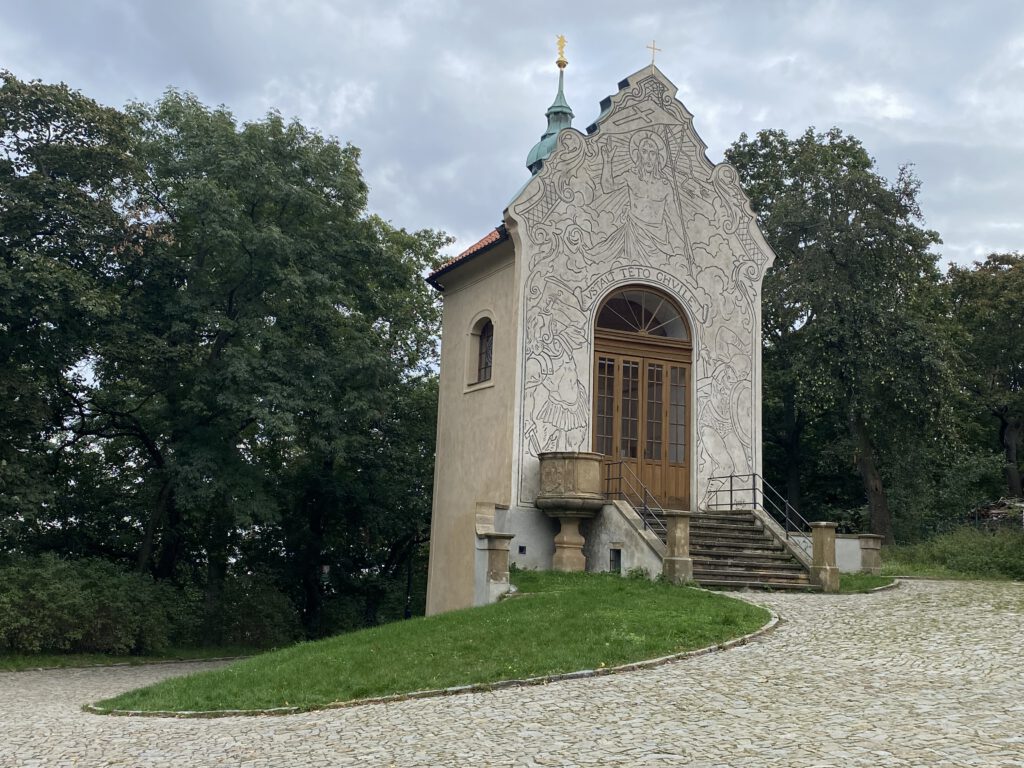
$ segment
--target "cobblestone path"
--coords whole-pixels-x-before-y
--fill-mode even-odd
[[[0,673],[0,766],[389,766],[516,766],[617,765],[640,766],[853,766],[1024,767],[1024,585],[906,581],[897,589],[871,595],[758,594],[750,597],[776,609],[784,620],[775,632],[748,646],[639,672],[518,689],[287,716],[186,720],[101,717],[79,711],[80,704],[169,676],[209,667],[205,664]]]

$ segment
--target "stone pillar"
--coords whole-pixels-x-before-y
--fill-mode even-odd
[[[667,526],[667,544],[666,555],[663,562],[663,574],[668,581],[675,584],[682,584],[693,580],[693,564],[689,554],[690,526],[691,511],[666,510],[665,514]]]
[[[556,571],[583,571],[587,567],[583,550],[584,539],[579,530],[580,520],[592,517],[606,502],[601,487],[601,454],[585,452],[552,452],[540,454],[540,491],[534,503],[549,516],[560,521],[560,532],[554,537],[555,550],[552,566]]]
[[[579,531],[580,517],[569,515],[559,515],[560,531],[554,538],[555,548],[552,564],[554,571],[585,571],[586,561],[583,552],[584,538]]]
[[[836,562],[836,532],[837,524],[833,522],[814,522],[810,524],[812,531],[812,565],[810,571],[810,579],[812,583],[820,585],[825,593],[837,593],[839,589],[839,572]]]
[[[515,537],[515,533],[503,533],[493,532],[485,535],[486,547],[488,554],[488,565],[487,576],[489,584],[509,584],[509,556],[510,542]]]
[[[515,534],[495,531],[495,522],[498,511],[508,509],[503,505],[499,505],[492,502],[476,502],[476,535],[478,540],[477,551],[486,551],[486,574],[476,573],[475,579],[483,579],[484,584],[474,584],[475,600],[478,604],[493,603],[509,592],[510,587],[509,570],[509,554],[510,544]]]
[[[881,570],[881,556],[880,552],[883,539],[882,535],[866,534],[860,534],[859,539],[861,558],[861,570],[866,573],[873,574],[879,574]]]

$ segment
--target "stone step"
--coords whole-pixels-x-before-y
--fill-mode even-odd
[[[691,522],[696,523],[705,522],[726,522],[741,523],[745,524],[750,523],[756,523],[757,519],[753,514],[747,513],[710,514],[708,513],[699,513],[691,516]]]
[[[702,519],[702,520],[690,520],[690,536],[699,531],[701,532],[711,530],[743,530],[753,532],[758,532],[764,530],[755,520],[745,520],[741,522],[730,520],[714,520]]]
[[[694,515],[715,517],[722,516],[738,516],[755,517],[754,510],[747,508],[735,508],[723,507],[719,509],[701,509],[693,513]]]
[[[777,581],[794,582],[808,582],[807,574],[802,571],[770,570],[765,569],[741,567],[730,568],[714,566],[699,569],[695,567],[693,573],[696,580],[700,581],[704,578],[717,579],[738,579],[744,581],[756,581],[773,582]]]
[[[693,562],[695,580],[703,586],[714,588],[821,591],[811,584],[804,566],[778,541],[763,526],[751,510],[739,509],[724,509],[718,512],[702,510],[691,517],[689,552]]]
[[[742,547],[769,548],[780,547],[784,546],[766,534],[747,534],[743,535],[718,532],[706,535],[695,535],[691,530],[690,543],[691,547],[700,546],[725,547],[744,548]]]
[[[733,541],[743,540],[768,541],[776,541],[769,534],[759,529],[704,529],[690,528],[690,541],[706,541],[710,540]]]
[[[812,591],[817,592],[822,590],[820,586],[808,583],[792,582],[769,583],[758,581],[748,581],[750,582],[716,579],[696,579],[699,585],[706,588],[727,589],[785,590]]]
[[[782,580],[787,582],[796,581],[808,581],[808,575],[803,571],[785,571],[763,570],[756,567],[750,568],[735,568],[699,567],[694,566],[695,578],[698,578],[697,573],[709,578],[724,579],[738,579],[746,581],[761,581]]]
[[[710,557],[692,556],[695,568],[700,567],[711,569],[720,568],[731,570],[736,569],[741,569],[775,571],[783,571],[799,573],[804,573],[806,570],[802,564],[793,559],[762,557],[751,555],[727,558],[714,556]]]
[[[745,568],[751,570],[763,570],[767,571],[780,570],[799,572],[803,572],[803,567],[799,562],[786,558],[743,556],[736,557],[706,556],[694,556],[690,553],[695,568],[699,566],[708,569],[720,567],[725,568]]]
[[[690,539],[710,539],[714,538],[729,539],[772,539],[771,534],[763,528],[757,528],[752,525],[729,527],[722,525],[714,525],[706,528],[699,525],[690,525]]]
[[[779,544],[766,542],[758,547],[748,547],[725,545],[696,545],[691,543],[689,550],[691,556],[705,556],[715,558],[730,558],[734,559],[745,557],[770,558],[784,560],[793,560],[792,555]]]

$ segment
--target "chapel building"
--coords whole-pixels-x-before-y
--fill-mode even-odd
[[[725,478],[758,478],[761,472],[761,284],[774,256],[758,227],[734,167],[712,163],[674,84],[653,64],[625,78],[584,133],[572,127],[573,114],[563,94],[565,60],[560,55],[558,93],[547,113],[548,129],[526,159],[532,177],[504,210],[502,224],[427,278],[443,297],[439,410],[427,605],[428,615],[489,602],[507,589],[507,559],[520,567],[661,572],[665,538],[656,527],[658,511],[698,510],[708,502],[711,485]],[[568,500],[558,488],[587,487]]]

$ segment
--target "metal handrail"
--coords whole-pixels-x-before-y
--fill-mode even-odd
[[[787,540],[791,540],[809,555],[811,554],[810,523],[789,503],[787,499],[757,473],[710,477],[705,499],[714,499],[704,505],[710,510],[743,508],[760,509],[770,515],[784,530]],[[728,502],[719,501],[720,496],[728,492]],[[798,534],[799,538],[794,539],[790,534]]]
[[[665,511],[656,498],[636,474],[630,465],[623,460],[606,464],[608,470],[605,479],[605,497],[611,499],[615,498],[628,502],[639,515],[646,529],[650,529],[663,542],[667,542],[667,527],[665,523]],[[618,469],[618,474],[611,473],[613,467]],[[613,491],[612,482],[616,483],[616,487]]]

